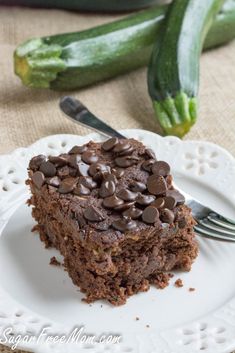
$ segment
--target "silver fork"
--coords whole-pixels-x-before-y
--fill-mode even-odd
[[[184,196],[187,204],[192,210],[192,214],[198,223],[195,227],[195,230],[199,235],[209,237],[216,239],[235,241],[235,221],[224,217],[208,207],[207,207],[175,185],[175,188],[179,190]],[[107,137],[111,137],[126,138],[94,115],[78,100],[72,97],[65,96],[60,101],[60,107],[69,119],[79,124],[94,130]]]

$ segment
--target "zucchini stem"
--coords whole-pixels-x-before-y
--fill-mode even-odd
[[[62,52],[62,47],[56,44],[50,45],[45,44],[42,39],[32,39],[22,44],[22,45],[17,48],[14,54],[14,62],[15,72],[22,80],[25,85],[30,87],[41,88],[49,88],[51,81],[55,80],[58,74],[66,69],[66,66],[64,62],[60,57]]]
[[[179,137],[183,137],[190,129],[194,124],[196,122],[198,106],[198,102],[197,98],[193,97],[188,97],[187,93],[181,92],[176,95],[175,99],[169,96],[164,101],[158,101],[154,100],[153,105],[156,117],[160,124],[162,128],[165,135],[174,135]]]

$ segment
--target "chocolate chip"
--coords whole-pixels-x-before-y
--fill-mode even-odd
[[[152,224],[158,221],[159,219],[159,212],[157,208],[153,206],[149,206],[143,211],[142,218],[142,219],[145,223]]]
[[[59,177],[55,176],[50,178],[47,178],[46,183],[47,181],[47,185],[48,184],[55,187],[59,187],[61,181],[60,181]]]
[[[119,179],[123,176],[125,172],[124,169],[120,169],[114,168],[113,167],[112,172],[116,177],[118,179]]]
[[[136,200],[136,201],[139,205],[146,206],[150,205],[155,199],[155,196],[151,195],[145,195],[139,194]]]
[[[98,161],[99,157],[92,151],[85,151],[82,155],[82,159],[85,163],[89,164],[96,163]]]
[[[156,199],[152,204],[152,206],[153,206],[159,209],[164,207],[165,203],[164,198],[160,197]]]
[[[119,211],[120,212],[124,211],[128,209],[132,206],[133,206],[135,202],[126,202],[114,208],[115,211]]]
[[[116,187],[114,182],[112,181],[104,181],[101,185],[99,192],[99,195],[103,198],[109,197],[110,196],[114,194]]]
[[[104,173],[104,180],[107,181],[111,181],[116,185],[118,182],[117,177],[113,174],[108,173]]]
[[[41,163],[39,171],[40,170],[44,175],[44,176],[48,177],[52,177],[55,176],[56,172],[56,168],[55,168],[54,164],[53,164],[49,161],[45,161]]]
[[[110,173],[110,168],[109,166],[102,163],[93,163],[89,168],[89,173],[92,177],[96,175],[98,173]]]
[[[137,198],[138,194],[131,191],[127,189],[121,189],[117,194],[118,197],[125,201],[133,201]]]
[[[171,224],[174,222],[175,215],[174,214],[172,211],[166,208],[162,210],[161,213],[161,220],[166,223]]]
[[[84,212],[84,217],[89,221],[95,222],[99,222],[103,220],[104,220],[104,218],[101,212],[93,206],[91,206],[87,208]]]
[[[80,227],[81,228],[83,228],[86,224],[86,222],[83,216],[79,214],[75,214],[75,219],[77,220]],[[79,235],[80,237],[80,234]]]
[[[163,161],[158,161],[154,163],[152,167],[152,173],[157,175],[160,176],[166,176],[170,174],[170,168],[169,164]]]
[[[60,193],[64,194],[72,192],[75,188],[78,180],[76,179],[78,178],[74,178],[71,177],[67,178],[62,181],[58,190]]]
[[[113,228],[122,232],[129,231],[136,228],[137,227],[137,223],[136,222],[132,220],[127,218],[122,218],[124,219],[119,219],[113,222],[112,224]]]
[[[186,203],[185,202],[185,198],[179,191],[174,189],[171,189],[166,191],[166,196],[170,196],[174,198],[176,201],[178,205]]]
[[[74,190],[75,191],[73,191],[75,195],[81,196],[85,196],[90,194],[90,189],[85,187],[83,184],[79,184]]]
[[[59,168],[57,171],[57,175],[61,178],[63,179],[64,178],[69,176],[70,174],[70,168],[67,166],[66,166]]]
[[[88,177],[83,176],[79,178],[79,182],[87,188],[91,190],[96,188],[97,186],[97,184],[91,177],[87,176]]]
[[[136,181],[134,181],[129,184],[129,188],[134,192],[144,192],[142,191],[146,190],[146,185],[144,183]]]
[[[136,219],[140,217],[142,215],[143,211],[133,206],[134,207],[132,207],[128,209],[124,212],[123,211],[123,216],[128,217],[132,219]]]
[[[85,145],[81,146],[75,146],[67,153],[72,154],[81,154],[87,150],[89,148]]]
[[[168,196],[164,198],[165,205],[164,207],[171,210],[175,207],[177,203],[174,197],[170,196]]]
[[[124,150],[124,151],[118,153],[119,156],[124,156],[129,155],[134,151],[134,147],[130,145],[130,147],[129,148]]]
[[[37,171],[40,166],[46,159],[47,158],[43,155],[39,155],[34,157],[30,160],[29,164],[29,168],[33,170],[33,171]]]
[[[142,169],[143,169],[148,172],[151,172],[152,168],[152,166],[155,162],[155,159],[151,159],[144,161],[142,164]]]
[[[113,152],[118,154],[123,152],[129,149],[131,146],[129,142],[125,140],[122,140],[116,144],[113,150]]]
[[[82,162],[79,162],[77,166],[79,175],[82,176],[88,176],[89,165],[86,164]]]
[[[67,164],[67,160],[63,157],[59,156],[49,156],[48,158],[50,162],[54,164],[57,167],[62,167],[66,165]]]
[[[79,155],[74,155],[76,154],[69,156],[68,160],[68,164],[72,167],[74,168],[78,168],[78,165],[81,161],[81,156]]]
[[[149,192],[154,195],[160,195],[165,193],[167,189],[167,185],[165,180],[164,177],[153,174],[153,175],[150,176],[147,181],[147,187]]]
[[[37,171],[33,174],[32,179],[32,181],[37,188],[39,189],[43,186],[45,179],[44,174],[42,172],[38,171]]]
[[[156,159],[156,157],[155,153],[152,149],[148,148],[146,149],[145,150],[145,154],[151,159]]]
[[[137,163],[139,159],[138,157],[132,156],[125,156],[123,157],[119,157],[115,159],[115,162],[118,167],[126,168],[131,166]]]
[[[111,138],[104,142],[102,145],[103,150],[108,151],[112,150],[114,147],[115,146],[119,143],[119,139],[115,137]]]
[[[111,195],[113,196],[108,197],[103,200],[103,205],[104,207],[112,209],[118,206],[123,204],[124,202],[123,200],[119,198],[115,195]]]

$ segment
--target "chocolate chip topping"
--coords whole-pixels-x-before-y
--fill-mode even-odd
[[[137,223],[134,221],[128,218],[122,218],[124,219],[119,219],[113,222],[112,224],[113,228],[122,232],[129,231],[135,229],[137,227]]]
[[[114,208],[115,211],[122,212],[128,209],[132,206],[133,206],[135,202],[134,201],[132,202],[126,202]]]
[[[142,169],[143,169],[148,172],[151,172],[152,168],[152,166],[155,162],[155,159],[151,159],[144,161],[142,164]]]
[[[102,145],[103,150],[108,151],[112,150],[116,144],[117,145],[119,143],[119,139],[115,137],[111,138],[104,142]]]
[[[76,154],[69,156],[68,160],[68,164],[72,167],[74,168],[78,168],[78,166],[81,161],[81,156],[79,155],[74,155]]]
[[[148,206],[143,212],[142,216],[142,220],[147,223],[150,224],[152,224],[158,221],[159,221],[159,212],[157,208],[153,206]]]
[[[43,162],[42,162],[39,169],[44,175],[44,176],[48,177],[52,177],[55,176],[56,172],[56,167],[49,161],[45,161]]]
[[[185,202],[185,198],[178,190],[172,189],[170,189],[166,191],[166,196],[170,196],[174,198],[176,201],[178,205],[186,203]]]
[[[155,196],[153,195],[147,195],[139,194],[136,200],[136,201],[139,205],[146,206],[150,205],[155,199]]]
[[[184,227],[186,221],[177,218],[179,214],[177,206],[185,202],[183,195],[173,188],[169,165],[165,162],[156,160],[155,154],[152,150],[145,148],[138,142],[132,139],[128,140],[120,140],[116,138],[112,138],[100,144],[91,141],[83,146],[74,146],[68,154],[61,154],[57,156],[51,156],[47,159],[42,155],[34,157],[30,162],[30,170],[29,174],[36,187],[40,189],[44,183],[54,187],[53,192],[58,192],[62,194],[71,194],[70,198],[74,198],[74,212],[76,220],[78,216],[84,220],[79,227],[84,227],[88,221],[93,222],[91,227],[101,232],[107,230],[110,226],[122,232],[134,229],[142,223],[156,226],[157,222],[172,223],[177,221],[178,227]],[[137,223],[132,221],[139,219]]]
[[[32,181],[37,188],[39,189],[43,186],[45,179],[44,174],[42,172],[38,171],[37,171],[33,174],[32,179]]]
[[[167,185],[165,180],[164,177],[156,175],[152,175],[148,178],[147,183],[147,187],[149,192],[154,195],[160,195],[165,193],[167,189]]]
[[[78,184],[76,188],[74,189],[74,193],[75,195],[84,196],[89,195],[91,192],[89,188],[87,188],[82,184]]]
[[[166,208],[162,210],[161,213],[161,220],[166,223],[172,224],[174,221],[175,216],[173,212],[173,211],[170,210]]]
[[[136,181],[134,181],[129,184],[129,188],[134,192],[144,192],[142,191],[146,190],[146,185],[144,183]]]
[[[164,203],[165,203],[164,207],[169,209],[171,210],[175,207],[177,203],[175,198],[171,196],[168,196],[164,198]]]
[[[155,153],[152,149],[148,148],[146,149],[145,150],[145,154],[151,159],[156,159],[156,157]]]
[[[112,209],[123,204],[124,202],[123,200],[119,198],[115,195],[111,195],[113,196],[108,197],[103,200],[103,205],[104,207]]]
[[[62,167],[66,165],[67,164],[67,160],[63,157],[59,156],[49,156],[48,158],[50,162],[54,164],[57,167]]]
[[[93,178],[96,174],[103,173],[110,173],[110,168],[109,166],[102,163],[93,163],[89,168],[89,173]]]
[[[70,154],[81,154],[87,150],[89,148],[85,145],[81,146],[75,146],[67,153]]]
[[[98,160],[99,159],[97,155],[92,151],[85,151],[82,155],[81,157],[84,162],[88,164],[96,163]]]
[[[85,164],[87,163],[79,162],[77,166],[78,172],[79,175],[82,176],[88,176],[89,165]]]
[[[166,176],[170,174],[170,167],[167,162],[162,161],[159,161],[155,162],[152,166],[152,172],[157,175],[160,176]]]
[[[115,146],[113,150],[113,152],[118,154],[123,152],[127,150],[129,150],[129,149],[131,146],[129,142],[130,141],[125,140],[121,140],[123,141],[118,142]]]
[[[108,173],[104,173],[104,180],[107,181],[111,181],[116,185],[118,182],[117,177],[113,174]]]
[[[103,181],[103,183],[102,183],[99,191],[99,195],[103,198],[109,197],[110,196],[114,194],[116,187],[114,182],[112,181]]]
[[[40,166],[46,159],[47,158],[43,155],[39,155],[34,157],[30,160],[29,167],[30,169],[34,171],[37,171]]]
[[[139,158],[134,156],[126,156],[122,157],[119,157],[115,159],[115,162],[118,167],[126,168],[134,165],[138,162]]]
[[[77,178],[67,177],[69,178],[67,178],[62,181],[58,190],[60,193],[65,194],[72,192],[75,188],[77,183]]]
[[[123,211],[123,216],[133,219],[137,219],[138,218],[142,215],[143,211],[133,206],[133,207],[128,208],[124,213]]]
[[[89,221],[95,222],[99,222],[103,220],[104,218],[101,212],[93,206],[91,206],[87,208],[84,212],[84,217]]]
[[[136,200],[136,199],[138,195],[138,194],[131,191],[127,189],[121,189],[117,194],[117,196],[121,199],[125,201],[132,201]]]
[[[152,206],[153,206],[159,209],[164,207],[165,203],[164,198],[160,197],[156,199],[152,204]]]
[[[46,180],[47,184],[48,184],[55,187],[59,187],[61,180],[60,181],[59,177],[55,176],[54,177],[48,178]]]
[[[119,179],[123,176],[125,172],[124,169],[117,168],[113,168],[112,171],[113,175],[115,175],[117,179]]]
[[[83,176],[79,178],[79,182],[87,188],[91,190],[97,188],[97,184],[91,177],[87,176]]]

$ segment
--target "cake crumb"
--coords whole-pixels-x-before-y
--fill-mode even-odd
[[[138,321],[141,319],[138,317],[137,316],[135,320]]]
[[[176,280],[175,283],[175,287],[179,288],[183,287],[183,282],[180,278]]]
[[[53,256],[50,260],[50,265],[59,266],[61,266],[61,263],[57,260],[55,256]]]
[[[192,287],[190,287],[189,290],[189,292],[194,292],[196,289]]]
[[[154,283],[152,284],[155,284],[158,289],[162,289],[166,288],[169,284],[170,278],[171,278],[171,274],[163,273],[159,273],[156,277],[152,282]]]

